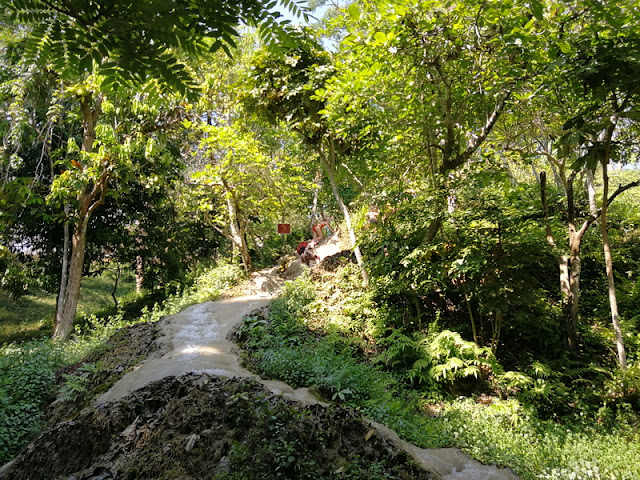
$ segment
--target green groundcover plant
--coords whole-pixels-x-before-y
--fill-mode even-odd
[[[325,336],[307,327],[316,324],[312,318],[316,307],[313,283],[307,274],[287,283],[282,296],[271,303],[269,314],[256,314],[247,316],[238,334],[246,350],[248,363],[265,377],[281,379],[296,387],[311,387],[325,398],[352,406],[368,417],[395,429],[402,437],[423,447],[458,446],[482,462],[510,466],[524,479],[640,479],[640,436],[632,409],[618,408],[615,413],[601,411],[591,414],[587,408],[573,416],[560,419],[541,419],[535,408],[536,391],[548,370],[540,366],[532,376],[518,372],[502,372],[501,367],[482,350],[476,352],[483,361],[474,361],[473,348],[453,333],[445,331],[436,334],[426,348],[434,351],[419,358],[423,363],[428,385],[419,388],[406,377],[383,369],[390,355],[367,358],[344,347],[346,340],[337,338],[335,332]],[[495,370],[494,386],[501,395],[455,396],[450,393],[450,379],[463,376],[465,368],[473,378],[475,365]],[[443,345],[455,339],[465,352],[451,350],[448,356],[443,354]],[[456,374],[442,375],[443,370],[459,363]],[[413,354],[405,347],[404,355],[415,359],[415,345],[420,342],[413,342]],[[530,394],[515,396],[525,390]]]

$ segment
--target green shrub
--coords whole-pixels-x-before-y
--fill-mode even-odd
[[[486,379],[492,373],[502,373],[502,368],[489,348],[479,346],[472,342],[463,340],[459,333],[446,330],[436,335],[429,343],[428,350],[433,365],[429,371],[429,375],[436,380],[451,383],[459,379],[471,377]]]
[[[256,365],[260,374],[266,377],[279,379],[295,387],[315,387],[329,399],[344,401],[350,403],[359,402],[380,396],[385,390],[391,380],[375,370],[356,362],[351,358],[335,353],[329,344],[320,342],[307,344],[299,346],[285,346],[256,352]]]
[[[504,401],[496,400],[488,405],[478,404],[469,399],[449,404],[443,413],[446,429],[458,444],[480,461],[509,465],[524,479],[630,479],[640,478],[640,448],[638,430],[601,428],[589,421],[575,425],[536,420],[533,410],[514,399]]]
[[[9,264],[0,280],[0,287],[7,292],[11,299],[16,299],[24,295],[28,291],[29,280],[21,265],[16,261]]]
[[[193,303],[201,303],[207,301],[215,300],[220,297],[223,291],[237,284],[247,276],[241,266],[234,264],[220,263],[220,264],[205,271],[195,279],[194,285],[189,290],[187,295]]]
[[[640,395],[640,361],[632,364],[629,364],[627,370],[615,369],[610,375],[610,379],[605,382],[606,395],[611,398],[622,398],[631,397],[637,399]]]
[[[42,416],[42,409],[54,397],[55,372],[64,362],[65,357],[63,347],[47,339],[39,339],[20,344],[6,345],[0,349],[0,463],[4,463],[17,453],[19,449],[38,432]]]
[[[309,276],[309,270],[305,269],[301,275],[294,280],[285,282],[281,298],[285,299],[287,311],[293,316],[297,318],[301,318],[308,313],[308,307],[316,297],[316,292],[315,287]]]

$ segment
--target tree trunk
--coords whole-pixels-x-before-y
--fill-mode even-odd
[[[333,169],[321,148],[319,148],[319,154],[322,165],[328,176],[334,197],[341,211],[342,211],[350,240],[358,265],[361,267],[362,277],[365,284],[368,284],[368,274],[365,268],[361,252],[357,242],[355,232],[352,225],[349,211],[347,207],[344,203],[339,192]],[[330,146],[331,155],[333,160],[333,148]]]
[[[141,254],[136,256],[135,277],[136,293],[139,294],[142,292],[144,283],[144,260]]]
[[[319,193],[322,187],[322,167],[318,166],[315,177],[314,182],[317,186],[317,188],[314,188],[313,195],[312,207],[310,217],[310,223],[309,228],[312,228],[316,224],[316,220],[319,216],[318,211],[318,201]]]
[[[597,207],[596,194],[595,189],[594,174],[591,170],[587,169],[586,174],[586,186],[588,194],[590,214],[593,215],[597,215],[598,208]]]
[[[611,317],[615,333],[619,364],[622,370],[627,370],[627,362],[624,341],[620,325],[614,279],[612,257],[608,233],[607,219],[608,203],[608,184],[607,159],[602,161],[603,185],[603,201],[600,218],[603,247],[605,261]]]
[[[515,176],[506,157],[502,155],[501,154],[501,159],[506,172],[507,172],[511,184],[514,188],[518,184]]]
[[[503,320],[503,314],[499,311],[495,311],[495,319],[492,323],[492,333],[491,350],[493,354],[496,354],[498,347],[500,339],[501,331]]]
[[[67,282],[61,312],[56,317],[58,320],[54,326],[54,338],[63,340],[68,338],[72,331],[76,313],[81,283],[85,250],[86,234],[86,227],[82,221],[75,228],[72,238],[72,252]]]
[[[119,305],[118,303],[117,296],[116,297],[118,285],[122,272],[120,265],[116,269],[116,275],[113,289],[111,295],[114,302],[114,305],[117,310]]]
[[[69,265],[67,278],[64,277],[64,269],[61,275],[60,296],[62,301],[57,304],[54,326],[53,337],[59,340],[67,339],[72,331],[76,313],[82,279],[84,257],[88,223],[96,208],[104,202],[109,178],[109,170],[108,165],[104,165],[100,177],[92,183],[87,184],[77,196],[78,204],[77,208],[78,212],[71,240],[71,257]],[[95,105],[91,107],[91,96],[81,98],[81,107],[83,118],[83,151],[91,154],[95,137],[95,128],[101,109],[102,98],[100,97],[96,100]]]
[[[230,222],[231,237],[233,246],[238,249],[246,272],[248,273],[252,271],[253,267],[245,235],[240,224],[239,214],[236,202],[233,193],[225,179],[221,180],[225,193],[225,199]]]
[[[566,341],[568,349],[573,351],[577,346],[577,333],[580,277],[581,271],[580,247],[582,238],[589,224],[585,222],[580,231],[576,231],[574,220],[573,195],[572,183],[574,175],[568,179],[566,190],[567,194],[569,241],[569,255],[554,252],[559,271],[560,287],[562,302],[562,310],[565,321]],[[540,178],[541,198],[547,243],[556,251],[557,247],[550,225],[546,192],[546,172],[540,172]]]
[[[469,317],[471,322],[473,339],[474,343],[478,344],[479,346],[477,331],[471,303],[468,295],[465,291],[464,295]]]
[[[552,171],[554,175],[554,180],[557,188],[560,189],[566,193],[566,182],[558,171],[556,167],[553,162],[549,161],[549,164]]]
[[[540,184],[540,175],[537,171],[534,165],[532,163],[531,167],[532,173],[537,183]]]
[[[60,282],[59,290],[56,305],[56,309],[54,319],[54,326],[60,323],[62,319],[62,312],[64,304],[64,300],[66,292],[67,282],[69,271],[69,260],[71,251],[70,244],[70,230],[68,222],[65,221],[63,228],[63,235],[62,262]],[[64,205],[65,219],[68,218],[70,207],[68,203]]]
[[[569,296],[563,295],[563,309],[566,321],[567,343],[569,350],[575,350],[577,347],[577,329],[579,313],[580,280],[581,274],[580,241],[574,239],[571,246],[572,253],[569,257],[568,271],[569,277]]]

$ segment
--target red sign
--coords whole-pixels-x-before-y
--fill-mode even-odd
[[[278,233],[281,234],[290,234],[291,232],[291,228],[290,224],[278,224]]]

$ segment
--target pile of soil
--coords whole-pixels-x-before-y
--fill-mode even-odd
[[[326,257],[317,265],[321,269],[330,272],[334,272],[338,270],[338,268],[343,266],[348,263],[356,263],[356,258],[354,253],[350,250],[343,250],[331,255]]]
[[[60,369],[57,373],[57,381],[58,385],[64,384],[66,375],[77,374],[84,364],[91,364],[96,366],[89,377],[85,387],[86,392],[72,401],[60,402],[54,402],[48,408],[45,416],[48,420],[48,425],[51,426],[71,416],[89,404],[96,396],[105,392],[123,376],[149,358],[161,357],[170,349],[170,345],[162,334],[159,324],[154,322],[137,324],[118,330],[100,349],[76,364]]]
[[[86,408],[72,418],[47,429],[12,462],[0,470],[0,479],[25,480],[41,479],[90,480],[123,479],[277,479],[343,479],[366,478],[429,479],[429,473],[417,466],[406,452],[400,450],[352,411],[336,406],[326,408],[319,405],[304,406],[269,392],[253,379],[237,379],[193,373],[154,382],[117,402]]]

